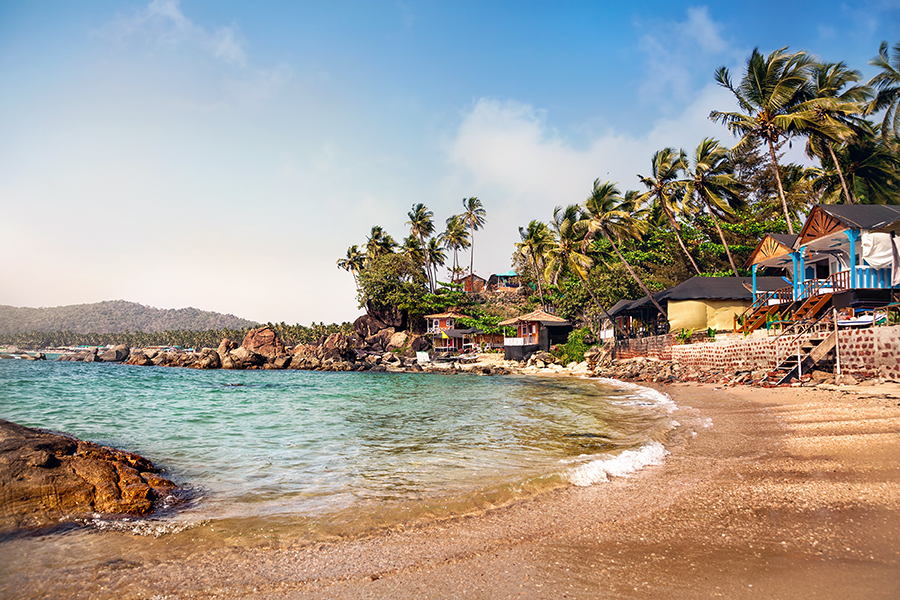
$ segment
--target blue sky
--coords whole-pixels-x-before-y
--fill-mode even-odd
[[[0,305],[52,306],[122,298],[164,308],[193,306],[262,321],[350,321],[358,315],[352,277],[334,266],[350,244],[363,244],[371,225],[380,224],[399,239],[406,235],[406,213],[415,202],[426,202],[441,224],[471,195],[483,199],[489,222],[475,239],[476,274],[507,271],[519,225],[550,217],[554,206],[583,201],[596,178],[618,182],[621,189],[637,189],[654,151],[666,146],[694,148],[705,135],[727,140],[727,131],[706,119],[710,110],[735,108],[727,92],[713,84],[712,71],[725,64],[738,77],[750,50],[805,49],[828,61],[842,60],[868,78],[880,41],[898,42],[900,7],[896,2],[615,3],[593,2],[174,2],[0,2],[0,238]]]

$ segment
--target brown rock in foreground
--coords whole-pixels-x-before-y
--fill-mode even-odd
[[[101,446],[69,437],[0,420],[0,531],[43,526],[58,522],[61,518],[84,516],[95,512],[143,515],[151,512],[157,500],[171,495],[178,486],[158,475],[159,471],[146,459],[136,454]]]

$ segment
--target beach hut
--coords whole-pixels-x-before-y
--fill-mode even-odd
[[[426,315],[426,333],[432,334],[432,344],[435,351],[465,351],[473,348],[481,331],[476,328],[469,328],[465,329],[455,327],[459,318],[466,318],[464,314],[452,310],[447,312]]]
[[[452,283],[463,286],[464,291],[470,293],[475,293],[484,291],[486,284],[486,280],[478,275],[471,274],[460,278],[454,279]]]
[[[632,301],[622,300],[609,310],[609,314],[630,337],[635,337],[687,330],[701,330],[714,329],[721,332],[734,330],[734,316],[742,314],[753,302],[752,277],[694,277],[678,285],[654,294],[654,299],[665,307],[668,317],[667,321],[659,322],[659,312],[647,296]],[[784,277],[758,277],[756,283],[761,290],[773,291],[790,284]]]
[[[742,319],[742,329],[747,333],[765,324],[768,314],[775,312],[782,314],[790,312],[793,319],[816,319],[832,308],[858,310],[882,307],[894,302],[894,287],[900,287],[900,240],[896,235],[900,230],[900,206],[882,205],[819,205],[813,207],[798,236],[765,235],[747,261],[756,282],[758,269],[781,269],[790,281],[777,291],[768,291],[753,285],[754,302]]]
[[[530,313],[499,322],[500,326],[514,326],[516,330],[516,336],[504,338],[504,356],[506,360],[526,360],[530,355],[539,350],[548,351],[553,344],[566,343],[569,334],[572,330],[572,324],[566,320],[541,310],[537,310]]]
[[[519,276],[513,269],[504,273],[493,274],[488,278],[487,287],[488,291],[507,293],[513,293],[518,291],[520,287],[520,280]]]

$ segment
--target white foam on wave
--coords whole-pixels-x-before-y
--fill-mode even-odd
[[[626,450],[615,456],[594,460],[569,470],[563,475],[573,484],[579,486],[589,486],[596,483],[608,481],[610,477],[622,477],[648,466],[662,464],[669,453],[661,443],[652,441],[635,450]]]
[[[629,382],[606,378],[591,378],[592,381],[596,381],[627,391],[631,400],[644,404],[650,404],[660,406],[670,413],[676,410],[677,406],[669,395],[652,388],[642,386]]]

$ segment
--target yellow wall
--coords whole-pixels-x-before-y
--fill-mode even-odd
[[[711,327],[721,332],[726,331],[732,331],[734,326],[733,317],[743,312],[749,305],[749,301],[731,300],[685,300],[681,301],[669,301],[667,310],[671,332],[678,332],[684,329],[705,330]]]

